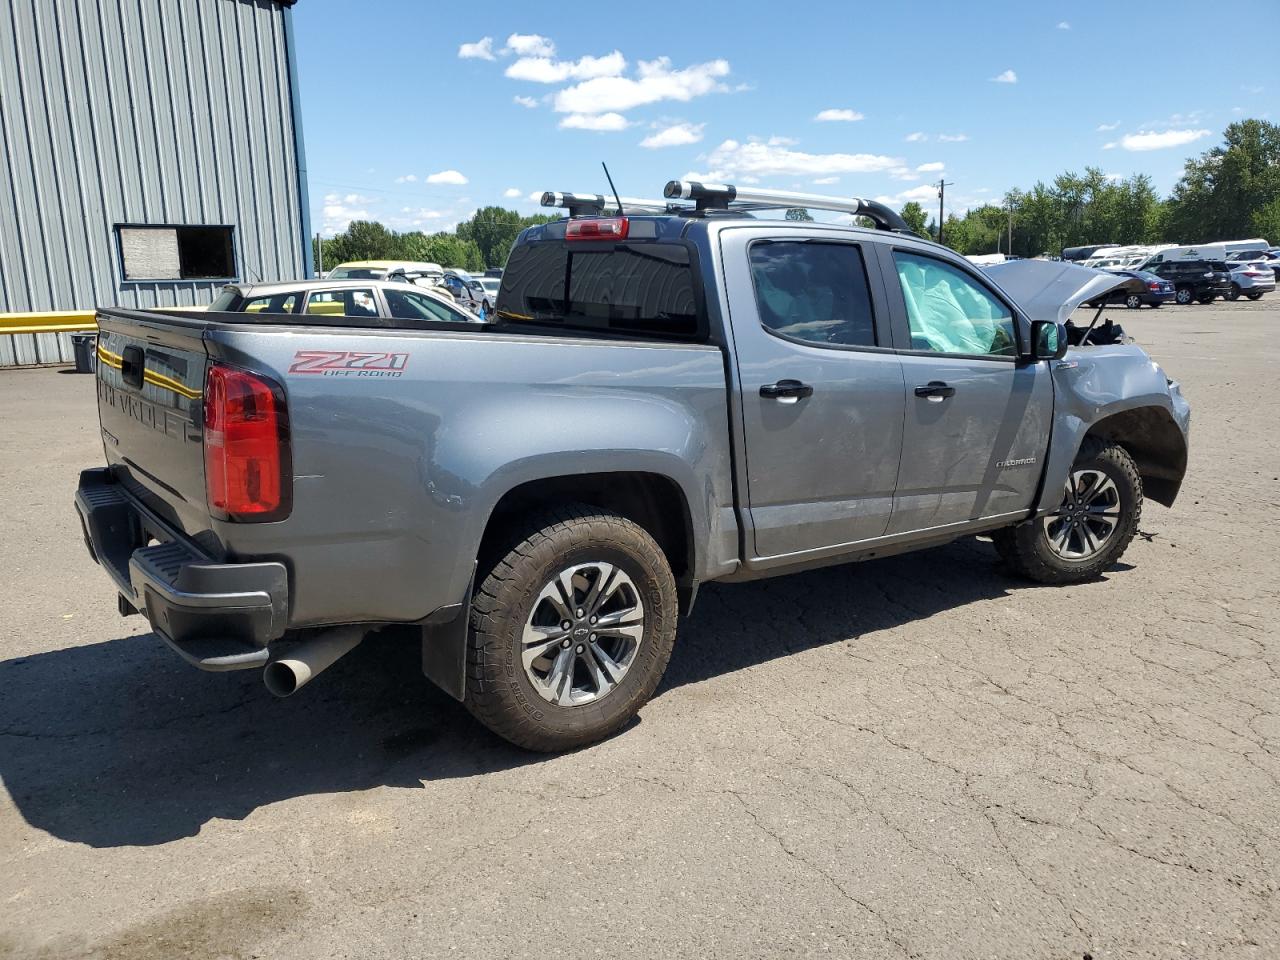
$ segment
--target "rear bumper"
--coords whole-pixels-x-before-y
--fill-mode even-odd
[[[119,589],[123,603],[146,615],[156,633],[188,662],[204,670],[219,671],[251,668],[264,665],[269,657],[268,644],[286,631],[288,612],[288,579],[284,564],[276,561],[243,563],[218,562],[141,507],[102,469],[82,471],[75,501],[89,554],[106,570]]]

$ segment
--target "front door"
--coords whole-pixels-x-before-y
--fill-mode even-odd
[[[794,239],[778,239],[778,232],[746,229],[721,232],[738,377],[744,444],[753,565],[762,567],[840,553],[850,545],[883,535],[888,525],[900,455],[904,400],[901,364],[888,346],[890,328],[877,263],[862,245],[795,230]]]
[[[976,274],[950,262],[914,251],[896,250],[890,255],[905,326],[906,344],[900,355],[904,373],[906,410],[901,467],[889,533],[896,534],[964,524],[1028,511],[1033,504],[1044,464],[1052,418],[1053,392],[1047,363],[1027,363],[1018,358],[1019,333],[1012,308]]]

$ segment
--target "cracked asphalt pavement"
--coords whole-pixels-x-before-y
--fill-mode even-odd
[[[1114,313],[1182,385],[1195,410],[1190,473],[1174,510],[1148,503],[1138,537],[1121,563],[1094,582],[1068,588],[1037,587],[1003,575],[989,543],[971,539],[926,552],[755,584],[707,587],[681,630],[666,682],[636,723],[609,742],[567,756],[532,756],[500,743],[421,677],[415,648],[367,642],[294,699],[273,701],[255,673],[204,675],[185,666],[134,618],[118,618],[110,582],[86,555],[71,505],[78,469],[101,462],[91,379],[51,370],[0,371],[0,561],[5,629],[0,649],[0,958],[160,958],[781,956],[968,958],[1272,958],[1280,945],[1280,696],[1280,457],[1275,439],[1280,305],[1265,301]]]

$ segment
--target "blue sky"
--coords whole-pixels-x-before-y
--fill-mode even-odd
[[[1162,3],[1155,18],[1149,6],[1004,3],[699,3],[477,3],[449,7],[412,0],[303,0],[294,9],[314,229],[333,234],[354,218],[377,219],[396,229],[448,230],[478,207],[496,203],[533,213],[541,190],[607,191],[599,165],[606,160],[622,195],[656,197],[667,180],[693,174],[784,189],[878,198],[897,205],[914,198],[936,212],[935,182],[945,174],[949,213],[1061,173],[1094,165],[1115,176],[1145,171],[1163,194],[1177,181],[1185,157],[1213,146],[1228,123],[1243,116],[1270,116],[1280,85],[1274,16],[1249,31],[1235,14],[1210,13],[1203,3]],[[1202,22],[1213,35],[1189,53],[1171,28]]]

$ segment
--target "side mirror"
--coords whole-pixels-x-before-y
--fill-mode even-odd
[[[1061,323],[1047,321],[1033,321],[1031,328],[1031,358],[1036,361],[1061,359],[1066,353],[1069,345],[1065,329]]]

